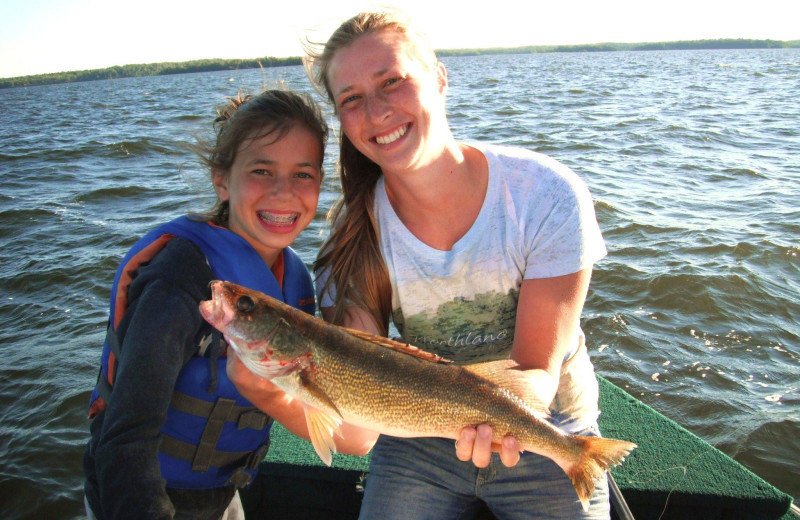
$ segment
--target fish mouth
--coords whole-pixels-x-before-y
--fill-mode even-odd
[[[212,296],[210,300],[202,301],[198,307],[203,318],[213,326],[219,330],[225,330],[235,317],[230,305],[226,305],[226,301],[225,289],[221,280],[211,281],[210,285]]]
[[[247,342],[242,339],[235,337],[232,325],[235,317],[235,312],[231,302],[233,295],[226,287],[225,282],[218,280],[214,280],[209,284],[212,292],[212,299],[200,302],[199,309],[202,317],[210,324],[223,333],[223,338],[228,345],[241,356],[246,350]]]
[[[373,140],[378,144],[383,145],[387,145],[392,143],[398,140],[406,134],[412,123],[408,123],[404,125],[387,134],[374,136]]]

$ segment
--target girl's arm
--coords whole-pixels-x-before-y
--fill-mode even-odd
[[[255,375],[246,368],[237,355],[229,351],[227,359],[227,372],[229,379],[233,381],[238,391],[247,399],[257,407],[283,425],[288,430],[294,434],[306,440],[310,439],[305,417],[305,412],[301,403],[286,393],[268,380]],[[378,433],[359,428],[345,423],[341,425],[342,436],[333,436],[338,452],[353,455],[365,455],[370,451],[378,437]]]
[[[524,280],[521,287],[518,305],[514,341],[511,356],[528,374],[532,392],[542,403],[551,404],[558,387],[561,365],[578,329],[580,317],[588,289],[591,273],[591,267],[575,273],[558,277]],[[472,460],[478,468],[488,465],[492,451],[500,451],[501,459],[506,466],[513,466],[519,461],[519,455],[515,440],[509,437],[505,438],[502,446],[493,445],[491,428],[487,425],[480,425],[478,429],[465,427],[456,446],[456,453],[460,460]]]
[[[140,268],[129,289],[131,302],[118,327],[122,343],[112,396],[104,412],[94,455],[101,511],[95,512],[106,518],[130,518],[171,519],[174,509],[166,491],[159,464],[158,453],[161,432],[177,378],[183,366],[197,349],[195,338],[203,320],[196,308],[200,300],[207,298],[204,292],[213,274],[201,252],[183,239],[175,238],[147,265]]]

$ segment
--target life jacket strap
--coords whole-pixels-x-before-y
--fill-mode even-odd
[[[239,414],[237,424],[237,428],[240,430],[247,428],[262,430],[268,425],[272,423],[273,419],[259,410],[254,408]]]
[[[192,471],[206,472],[210,466],[217,442],[221,435],[225,422],[235,403],[234,399],[219,398],[214,405],[200,439],[195,456],[192,462]]]
[[[100,398],[106,403],[110,402],[112,392],[112,388],[110,384],[107,379],[103,377],[102,368],[96,383],[96,389]],[[101,409],[105,407],[104,404]],[[95,415],[91,415],[92,417]]]
[[[227,414],[224,418],[224,421],[235,422],[239,430],[247,428],[262,430],[272,422],[272,418],[258,409],[251,406],[247,407],[234,404],[227,408]],[[180,392],[174,391],[171,400],[171,407],[179,411],[192,415],[210,418],[212,413],[219,413],[223,410],[216,411],[216,403],[196,398]]]
[[[225,483],[225,485],[232,485],[238,488],[247,487],[252,481],[254,476],[251,472],[255,471],[268,452],[269,446],[269,438],[266,443],[250,454],[244,466],[237,468]]]
[[[239,452],[214,450],[208,460],[210,466],[216,467],[233,466],[237,466],[241,469],[255,470],[266,455],[268,451],[270,443],[269,438],[268,440],[255,451],[243,451]],[[182,441],[173,437],[162,434],[162,438],[160,446],[160,451],[169,456],[182,460],[192,462],[195,458],[196,454],[199,450],[198,446]],[[243,487],[248,484],[245,483],[237,487]]]
[[[109,323],[106,336],[106,341],[109,347],[111,352],[118,358],[120,355],[121,350],[118,337],[111,324]]]
[[[95,388],[97,392],[98,399],[90,404],[89,417],[92,418],[105,408],[111,399],[112,391],[112,387],[108,377],[104,376],[102,367],[100,367]],[[117,335],[109,323],[106,335],[106,342],[110,348],[109,364],[114,364],[107,369],[112,373],[116,368],[116,358],[118,358],[120,353],[120,347]]]
[[[273,419],[254,407],[237,406],[234,399],[218,398],[216,402],[205,401],[177,391],[172,394],[171,405],[175,410],[194,415],[208,418],[198,445],[194,445],[164,434],[160,445],[160,451],[169,456],[192,463],[192,471],[206,472],[211,467],[237,466],[226,484],[245,488],[252,480],[251,472],[255,470],[268,452],[270,442],[269,438],[255,451],[227,451],[217,450],[216,446],[222,432],[225,422],[236,422],[238,429],[251,428],[262,430],[272,423]]]

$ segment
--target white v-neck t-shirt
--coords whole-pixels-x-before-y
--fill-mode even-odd
[[[474,224],[449,251],[437,250],[420,241],[403,225],[388,200],[383,177],[377,182],[375,198],[375,213],[380,232],[380,247],[389,272],[392,288],[392,321],[406,342],[462,364],[509,358],[513,342],[517,302],[523,279],[556,277],[576,272],[592,265],[607,254],[596,218],[591,196],[584,182],[568,167],[544,155],[519,148],[469,143],[484,154],[488,162],[489,178],[485,200]],[[577,351],[579,330],[574,344],[567,356]]]

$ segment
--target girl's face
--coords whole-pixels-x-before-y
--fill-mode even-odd
[[[273,264],[281,250],[290,245],[315,216],[321,184],[322,150],[318,141],[308,129],[297,123],[278,142],[273,135],[242,141],[228,175],[215,175],[214,184],[219,198],[230,202],[229,229],[241,236],[256,250],[269,266]]]
[[[441,155],[449,132],[445,115],[446,73],[441,63],[431,71],[415,52],[415,48],[401,32],[388,29],[360,36],[348,46],[337,51],[329,65],[328,79],[343,131],[357,149],[380,166],[385,173],[416,169],[426,166]]]

